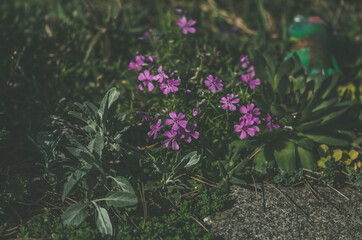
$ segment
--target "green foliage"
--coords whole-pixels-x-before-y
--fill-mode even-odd
[[[322,143],[318,148],[318,152],[319,156],[318,165],[322,171],[322,179],[325,183],[332,184],[336,183],[337,177],[336,170],[346,170],[348,173],[348,177],[357,188],[359,188],[360,184],[361,160],[361,156],[358,150],[351,148],[352,149],[342,148],[330,147]]]
[[[91,226],[88,222],[84,222],[77,226],[66,226],[62,224],[62,221],[60,217],[55,218],[51,216],[49,212],[47,212],[39,217],[37,217],[26,226],[20,227],[18,234],[18,238],[49,238],[57,240],[82,240],[101,239],[99,232]]]
[[[4,163],[0,171],[0,215],[11,204],[28,199],[28,183],[22,180],[39,179],[48,188],[57,189],[62,185],[59,199],[53,198],[57,205],[71,198],[82,204],[78,218],[73,218],[77,205],[68,207],[63,219],[78,226],[56,227],[61,233],[60,239],[102,239],[101,234],[93,230],[97,225],[103,234],[120,231],[116,226],[127,210],[141,228],[142,216],[142,199],[155,198],[158,208],[175,209],[184,221],[179,221],[178,216],[160,217],[150,211],[148,218],[151,225],[145,226],[146,236],[151,238],[153,232],[169,234],[176,231],[181,238],[201,238],[205,233],[190,217],[189,211],[184,206],[184,194],[194,190],[193,172],[219,182],[224,191],[231,184],[244,184],[252,158],[256,171],[274,173],[273,166],[278,165],[287,179],[293,171],[301,167],[312,169],[317,161],[317,146],[323,142],[339,149],[353,142],[350,134],[339,131],[348,124],[338,118],[355,120],[344,129],[358,129],[361,120],[360,105],[348,106],[354,102],[344,101],[349,97],[335,95],[336,86],[353,82],[355,99],[360,101],[361,51],[360,27],[357,3],[345,3],[341,16],[336,18],[335,13],[339,6],[337,2],[318,1],[310,6],[310,1],[215,1],[214,5],[196,1],[169,2],[101,0],[88,1],[12,0],[0,4],[0,37],[4,42],[0,47],[3,57],[0,61],[0,70],[5,78],[0,84],[0,151]],[[321,75],[309,80],[299,70],[299,60],[294,56],[278,66],[289,46],[286,33],[288,25],[301,8],[306,15],[321,12],[322,18],[332,21],[341,41],[338,49],[337,59],[346,77],[340,81],[336,75],[326,79]],[[137,90],[137,75],[126,69],[136,50],[145,56],[157,54],[156,64],[175,72],[183,81],[178,95],[163,96],[158,93],[142,93]],[[239,94],[240,102],[238,106],[253,102],[262,109],[262,115],[268,111],[277,116],[282,129],[268,133],[263,125],[258,137],[241,141],[233,131],[233,125],[238,123],[239,116],[220,109],[220,99],[232,91]],[[162,146],[164,140],[147,138],[147,131],[157,118],[167,118],[170,111],[184,112],[190,121],[198,124],[199,140],[181,146],[179,154]],[[247,90],[243,84],[237,87],[242,72],[239,61],[240,54],[248,54],[254,61],[263,86],[258,93]],[[181,16],[175,12],[176,7],[187,11],[187,17],[197,20],[195,35],[183,35],[175,23]],[[222,78],[225,89],[215,94],[203,95],[195,85],[205,87],[204,80],[210,74]],[[221,206],[222,196],[199,192],[203,199],[200,212],[205,214]],[[127,220],[122,226],[122,237],[141,236],[140,230],[135,230]],[[133,110],[139,110],[151,118],[151,123],[142,122]],[[358,182],[358,172],[351,174],[360,162],[352,160],[350,175]],[[137,40],[150,27],[152,31],[145,40]],[[199,116],[192,117],[192,107],[199,107]],[[36,136],[33,141],[39,151],[28,141],[27,136]],[[354,139],[354,149],[362,141]],[[47,236],[55,231],[44,228]],[[99,107],[93,104],[100,101],[106,93]],[[219,13],[230,12],[227,18]],[[144,63],[145,70],[153,64]],[[80,231],[87,222],[93,223]],[[41,226],[33,226],[39,233]],[[289,11],[280,12],[281,6]],[[146,182],[146,190],[141,189]]]
[[[274,183],[286,186],[290,186],[291,185],[302,180],[303,178],[303,171],[301,168],[300,170],[292,172],[292,173],[283,172],[279,172],[273,179]]]
[[[88,221],[83,221],[80,225],[76,226],[72,225],[66,226],[59,217],[53,218],[48,211],[40,217],[36,218],[27,225],[21,228],[18,234],[19,238],[23,237],[32,238],[49,238],[62,240],[65,239],[86,239],[90,240],[103,239],[157,239],[161,237],[164,239],[213,239],[213,234],[211,231],[207,232],[192,218],[198,219],[202,223],[201,219],[225,208],[226,204],[230,201],[229,197],[214,189],[200,184],[198,188],[199,194],[195,200],[184,200],[177,209],[175,213],[163,214],[148,217],[144,228],[136,228],[130,224],[122,224],[115,226],[115,233],[114,237],[108,236],[101,236],[101,232],[97,232]],[[105,232],[110,227],[108,219],[105,215],[107,210],[99,208],[100,213],[99,218],[95,221],[101,221]],[[133,221],[141,225],[143,221],[142,218],[136,217]],[[83,206],[79,206],[83,209]]]
[[[207,232],[198,225],[192,218],[194,212],[187,201],[184,201],[180,206],[180,207],[175,214],[165,215],[158,217],[152,217],[148,219],[144,229],[137,229],[137,231],[130,231],[129,227],[120,227],[116,238],[119,239],[157,239],[161,237],[164,239],[212,239],[213,235],[211,231]]]
[[[210,189],[210,188],[203,185],[201,185],[199,189],[198,201],[196,203],[196,208],[199,213],[200,218],[206,218],[204,217],[209,216],[214,213],[223,210],[227,205],[227,204],[231,202],[230,197],[225,194],[223,194],[221,190]]]
[[[354,169],[353,169],[349,172],[348,176],[349,180],[353,183],[356,188],[360,190],[362,187],[362,172],[360,170],[358,171]]]
[[[344,123],[342,127],[340,120],[348,110],[352,108],[354,101],[338,101],[336,94],[336,88],[340,77],[336,74],[326,78],[321,75],[316,75],[311,79],[307,79],[298,57],[295,53],[292,57],[287,59],[275,70],[261,54],[257,54],[255,66],[256,70],[256,74],[265,80],[265,84],[262,85],[257,96],[259,105],[269,109],[272,114],[278,116],[280,125],[282,125],[281,130],[268,134],[259,135],[258,140],[263,143],[266,150],[261,152],[255,156],[256,170],[261,171],[266,171],[265,167],[268,162],[276,161],[280,169],[285,172],[291,173],[300,167],[308,169],[313,169],[316,165],[317,160],[316,155],[316,145],[319,143],[325,143],[334,146],[346,146],[350,144],[353,138],[347,134],[341,134],[339,130],[348,129],[347,124],[349,119],[343,118]],[[272,154],[265,154],[265,151],[272,153]]]

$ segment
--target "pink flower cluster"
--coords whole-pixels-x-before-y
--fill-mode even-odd
[[[248,135],[252,137],[258,132],[260,132],[260,130],[258,126],[261,122],[258,116],[260,115],[260,110],[259,108],[255,108],[253,103],[249,104],[246,105],[248,106],[241,106],[240,109],[240,113],[244,114],[239,119],[239,123],[238,125],[234,125],[234,132],[240,132],[240,138],[241,140],[245,139]],[[275,123],[278,119],[268,113],[267,114],[264,119],[267,123],[267,127],[271,132],[273,127],[276,129],[280,127],[279,125]]]
[[[241,106],[240,109],[240,113],[244,114],[244,115],[240,117],[238,125],[234,125],[234,132],[241,132],[240,137],[241,140],[245,139],[248,135],[252,137],[257,133],[255,132],[260,132],[259,126],[255,126],[257,125],[261,122],[257,116],[260,115],[260,109],[258,108],[254,108],[254,104],[252,102],[251,104],[247,104],[247,106]]]
[[[138,75],[138,80],[142,82],[138,85],[138,90],[143,91],[146,87],[150,93],[154,90],[156,82],[158,83],[159,88],[163,93],[163,94],[167,95],[171,92],[174,93],[179,90],[177,86],[179,86],[181,82],[180,77],[174,78],[170,78],[165,72],[162,65],[157,68],[157,73],[151,73],[150,70],[145,70]],[[133,69],[137,69],[137,71],[141,71],[144,65],[145,61],[154,62],[154,58],[158,55],[152,55],[146,58],[141,55],[137,55],[134,60],[129,63],[128,68],[129,70]],[[170,76],[172,77],[175,73],[173,71]],[[152,69],[153,67],[149,68]]]
[[[251,61],[248,60],[248,56],[246,55],[242,55],[240,59],[242,69],[246,69],[247,75],[242,74],[241,76],[241,80],[249,85],[250,89],[254,90],[256,85],[260,85],[260,79],[254,79],[255,74],[254,73],[254,66],[253,66]]]
[[[197,139],[199,138],[199,132],[195,130],[198,124],[194,123],[189,123],[188,120],[184,120],[185,114],[181,113],[177,114],[174,111],[169,114],[170,119],[166,119],[165,124],[168,125],[172,125],[171,129],[164,132],[163,136],[169,137],[164,142],[164,146],[168,148],[171,144],[173,150],[179,150],[179,143],[183,138],[186,143],[190,143],[192,140],[192,138]],[[149,138],[153,136],[153,140],[157,138],[157,134],[163,127],[161,118],[159,119],[155,125],[150,126],[151,130],[148,134]]]

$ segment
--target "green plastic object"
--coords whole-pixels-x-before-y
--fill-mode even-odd
[[[322,19],[316,16],[306,17],[300,16],[296,16],[292,25],[288,29],[289,38],[294,44],[294,50],[286,54],[286,58],[291,57],[296,52],[300,59],[303,66],[309,78],[323,70],[326,77],[331,75],[336,72],[341,72],[333,55],[331,50],[335,36],[331,27]]]

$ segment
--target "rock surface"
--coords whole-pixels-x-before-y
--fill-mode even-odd
[[[315,192],[313,196],[309,187],[304,183],[294,187],[288,187],[276,186],[282,193],[277,190],[270,185],[265,183],[257,185],[257,198],[254,185],[249,185],[245,187],[236,186],[232,186],[230,195],[234,202],[233,207],[213,216],[205,218],[204,221],[215,234],[217,239],[225,239],[229,240],[238,239],[329,239],[357,240],[362,239],[362,215],[361,192],[351,187],[346,187],[337,190],[350,199],[349,200],[327,186],[311,185]]]

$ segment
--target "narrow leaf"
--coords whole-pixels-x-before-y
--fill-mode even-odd
[[[229,182],[234,184],[241,185],[245,185],[247,184],[246,181],[243,180],[235,177],[231,177],[229,180]]]
[[[344,139],[333,137],[325,135],[315,134],[305,134],[305,136],[309,138],[318,143],[323,143],[330,146],[348,146],[349,143],[350,142]]]

